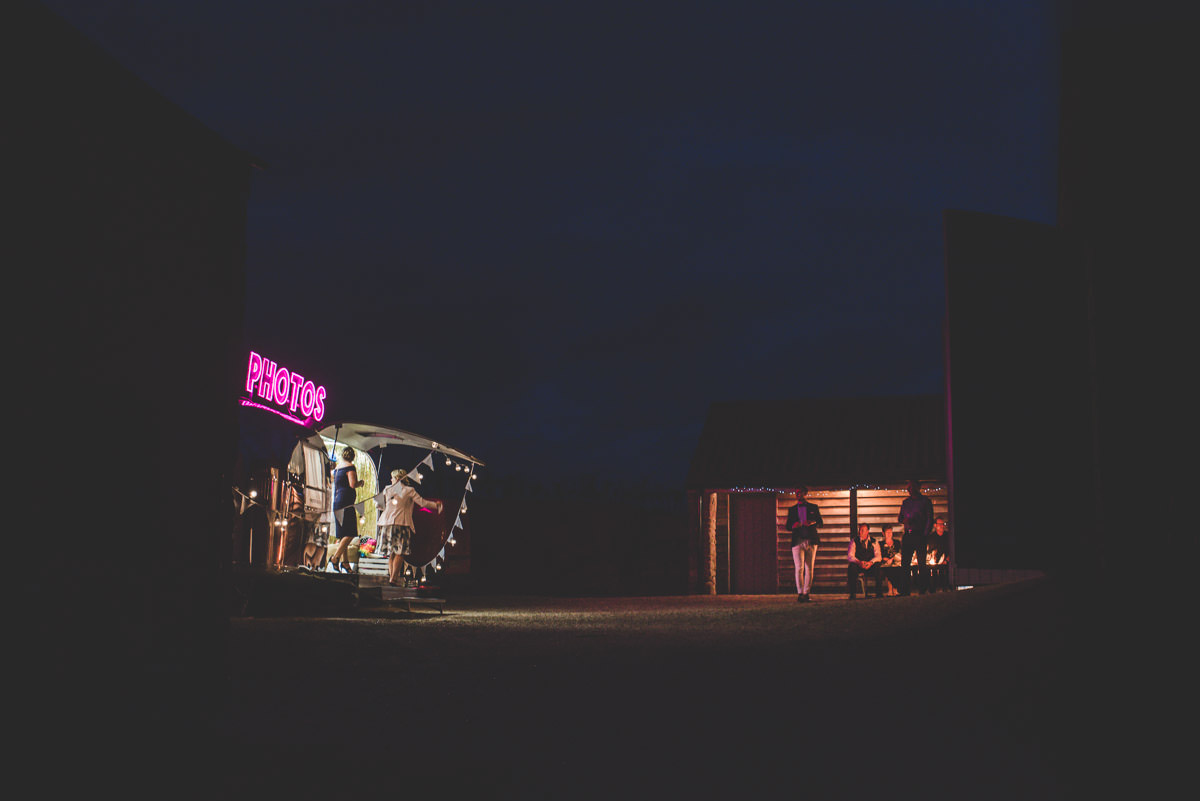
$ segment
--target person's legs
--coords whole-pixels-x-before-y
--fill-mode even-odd
[[[350,543],[357,534],[358,521],[354,507],[347,507],[334,512],[334,519],[335,535],[337,539],[337,545],[334,552],[330,557],[329,562],[339,570],[345,572],[352,572],[347,554]]]
[[[883,597],[883,569],[881,565],[875,564],[868,572],[874,574],[875,584],[875,593],[877,598]],[[864,582],[864,594],[866,591],[866,586]]]
[[[916,545],[914,553],[917,559],[917,565],[914,569],[917,588],[919,592],[923,593],[928,591],[928,586],[927,551],[925,539],[923,536]]]
[[[916,549],[915,535],[906,533],[901,547],[901,571],[899,576],[900,590],[900,595],[907,596],[911,593],[912,575],[911,563],[913,555]],[[924,551],[924,543],[919,550]]]
[[[350,569],[346,555],[350,543],[353,537],[342,537],[338,542],[334,552],[330,557],[329,561],[331,565],[337,565],[339,571],[343,569],[348,573]]]
[[[406,550],[406,541],[404,529],[400,527],[389,528],[388,537],[388,546],[390,550],[389,563],[389,583],[398,586],[403,586],[403,573],[405,565],[404,555]]]
[[[856,563],[850,562],[847,567],[847,590],[850,600],[856,599],[857,585],[858,577],[861,570],[860,566]]]
[[[804,562],[804,548],[806,541],[798,544],[792,547],[792,552],[795,571],[795,581],[798,597],[802,597],[804,592],[803,587],[802,569]]]
[[[803,569],[802,573],[803,583],[803,593],[806,598],[809,596],[814,572],[816,555],[818,547],[816,543],[811,543],[806,540],[803,544],[806,546],[803,555]]]

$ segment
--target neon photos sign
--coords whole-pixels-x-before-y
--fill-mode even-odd
[[[326,389],[301,375],[282,366],[254,352],[250,352],[245,389],[248,397],[241,400],[242,405],[266,409],[303,425],[323,420],[325,412]],[[265,404],[251,400],[256,394]],[[300,419],[294,415],[297,411],[307,419]]]

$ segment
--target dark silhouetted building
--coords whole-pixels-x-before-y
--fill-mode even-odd
[[[32,733],[51,734],[56,752],[96,762],[133,754],[141,764],[128,777],[145,776],[161,753],[150,745],[175,742],[180,757],[211,726],[214,694],[225,679],[226,603],[224,590],[232,509],[229,478],[237,441],[235,393],[241,375],[246,209],[253,160],[147,86],[43,6],[21,0],[6,16],[4,41],[10,62],[6,157],[12,229],[6,345],[15,356],[10,373],[18,403],[9,420],[17,468],[9,486],[14,490],[20,583],[29,616],[27,647],[37,658],[37,679],[53,690],[40,698]]]

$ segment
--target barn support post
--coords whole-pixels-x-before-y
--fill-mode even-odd
[[[703,568],[702,572],[703,582],[702,590],[704,594],[717,595],[717,492],[712,492],[705,495],[707,506],[705,520],[704,538],[702,550],[703,562]]]
[[[852,542],[858,535],[858,508],[857,504],[858,496],[858,489],[855,485],[850,488],[849,504],[850,516],[849,515],[850,529],[849,533]]]

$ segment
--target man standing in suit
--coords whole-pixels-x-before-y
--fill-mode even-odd
[[[934,512],[931,499],[921,493],[921,483],[917,480],[913,480],[908,483],[908,497],[902,502],[898,522],[903,525],[904,533],[901,548],[901,565],[905,569],[901,576],[901,595],[906,596],[910,594],[912,581],[912,570],[916,571],[918,588],[922,593],[928,585],[928,578],[926,565],[927,553],[927,539],[933,527],[934,519]],[[909,568],[914,554],[919,562],[915,568]]]
[[[807,487],[801,486],[796,490],[797,504],[788,510],[785,528],[790,532],[793,559],[795,567],[795,579],[798,593],[797,602],[806,602],[810,600],[809,596],[819,539],[817,526],[823,524],[819,509],[816,504],[806,501]]]

